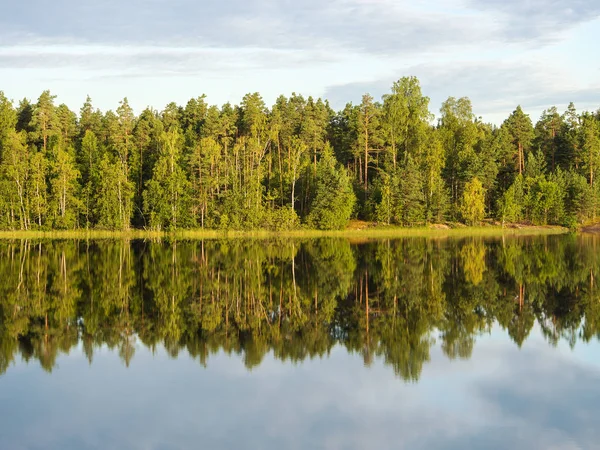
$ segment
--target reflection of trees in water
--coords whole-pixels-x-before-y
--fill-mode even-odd
[[[470,358],[478,336],[497,322],[517,345],[522,347],[536,322],[552,346],[563,339],[573,346],[579,338],[588,341],[600,335],[600,296],[596,287],[600,262],[595,237],[558,237],[444,240],[418,238],[374,241],[353,245],[343,238],[296,241],[235,240],[187,242],[102,241],[2,242],[0,250],[0,374],[6,371],[18,353],[27,361],[33,359],[51,372],[58,356],[80,343],[91,364],[95,349],[103,344],[116,351],[127,366],[132,362],[137,344],[153,349],[162,346],[174,358],[183,350],[206,366],[209,356],[218,351],[240,355],[248,369],[258,366],[269,351],[280,360],[295,362],[326,355],[336,343],[361,356],[367,366],[379,357],[405,380],[417,381],[436,341],[448,358]]]

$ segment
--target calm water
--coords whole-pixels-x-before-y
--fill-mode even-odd
[[[600,444],[600,285],[600,241],[593,237],[558,237],[440,240],[418,238],[361,242],[331,239],[297,241],[111,242],[0,242],[0,449],[333,449],[598,448]]]

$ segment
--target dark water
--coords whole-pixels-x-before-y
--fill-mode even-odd
[[[593,237],[558,237],[440,240],[418,238],[361,242],[331,239],[296,241],[113,242],[0,242],[0,449],[313,449],[600,448],[600,349],[598,342],[600,327],[600,241]]]

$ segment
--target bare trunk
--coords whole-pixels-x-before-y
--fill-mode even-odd
[[[368,116],[365,121],[365,147],[364,174],[364,188],[366,192],[368,188],[368,137],[369,139],[367,125],[368,127]]]
[[[61,212],[61,216],[64,217],[66,212],[66,177],[67,176],[63,175],[63,186],[62,199]]]
[[[292,210],[294,210],[295,198],[295,187],[296,183],[295,174],[295,170],[294,172],[294,179],[292,183],[291,202],[291,206]]]

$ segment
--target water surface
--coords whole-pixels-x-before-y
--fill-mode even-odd
[[[0,250],[0,449],[178,449],[182,448],[331,449],[595,448],[599,442],[600,384],[599,334],[600,308],[598,239],[588,236],[549,236],[543,237],[350,241],[343,239],[293,240],[219,240],[180,242],[112,241],[2,241]]]

